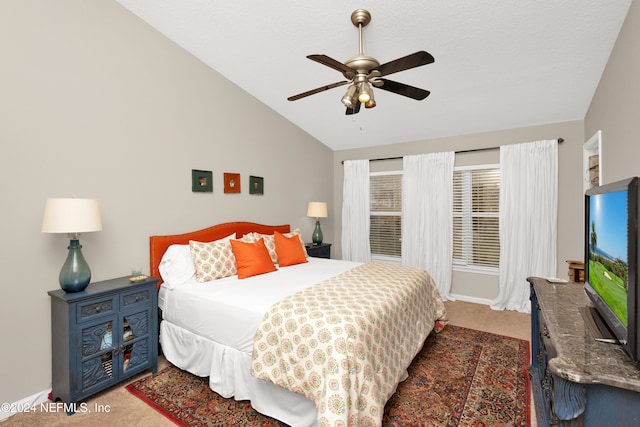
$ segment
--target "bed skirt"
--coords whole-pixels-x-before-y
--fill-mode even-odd
[[[291,392],[272,383],[254,378],[251,374],[251,354],[239,351],[230,347],[216,343],[206,338],[194,334],[164,319],[160,325],[160,341],[165,358],[173,365],[200,377],[209,377],[209,387],[223,397],[238,400],[250,400],[252,406],[256,411],[281,421],[293,427],[302,427],[317,426],[317,411],[313,402],[302,395]]]

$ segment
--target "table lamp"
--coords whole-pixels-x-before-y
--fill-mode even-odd
[[[308,202],[307,217],[315,217],[316,219],[315,229],[312,236],[312,240],[314,245],[320,245],[323,240],[323,236],[319,220],[320,217],[325,218],[327,217],[327,206],[326,202]]]
[[[91,273],[88,265],[82,254],[79,239],[80,233],[102,231],[102,226],[99,202],[93,199],[49,198],[46,203],[41,232],[47,233],[67,233],[70,239],[69,252],[66,260],[60,272],[59,279],[61,288],[66,292],[76,292],[83,291],[89,284],[91,277]]]

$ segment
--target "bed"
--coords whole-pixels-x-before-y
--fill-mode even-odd
[[[406,370],[429,334],[444,325],[445,311],[436,287],[428,273],[418,269],[382,263],[363,263],[309,257],[289,265],[287,252],[272,251],[274,244],[305,247],[298,231],[291,232],[290,225],[271,226],[246,222],[232,222],[184,234],[150,237],[150,271],[153,276],[162,278],[159,290],[159,308],[163,311],[160,326],[160,341],[165,358],[176,366],[199,376],[208,377],[211,389],[224,397],[250,401],[255,410],[292,426],[381,425],[385,404],[394,392],[398,383],[407,377]],[[275,271],[242,278],[243,256],[237,252],[237,275],[227,273],[213,280],[203,280],[203,269],[198,266],[201,256],[196,242],[212,242],[209,247],[266,246]],[[208,260],[220,256],[216,269],[223,270],[232,264],[220,252],[210,251]],[[192,274],[188,263],[198,272]]]

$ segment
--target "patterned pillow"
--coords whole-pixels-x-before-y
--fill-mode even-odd
[[[196,282],[202,283],[237,274],[236,262],[229,239],[207,243],[194,241],[189,242],[191,252],[196,272]]]
[[[243,236],[243,241],[245,237],[247,242],[256,242],[262,238],[274,264],[278,264],[278,259],[274,237],[274,235],[269,235],[253,232]],[[283,234],[283,236],[288,237],[298,236],[303,249],[306,256],[305,244],[299,229],[296,229],[292,232]]]

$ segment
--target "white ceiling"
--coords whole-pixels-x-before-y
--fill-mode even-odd
[[[387,1],[383,0],[327,0],[323,1],[265,0],[222,1],[218,0],[116,0],[125,7],[208,65],[332,149],[339,150],[583,119],[632,0],[436,0]],[[360,110],[358,115],[346,116],[341,100],[347,85],[291,102],[286,97],[344,79],[340,73],[306,58],[308,54],[325,54],[341,62],[358,54],[358,30],[350,21],[350,14],[359,7],[371,11],[372,21],[363,31],[364,53],[384,63],[423,49],[435,57],[434,63],[388,76],[387,78],[431,91],[431,95],[421,102],[374,88],[377,108]]]

